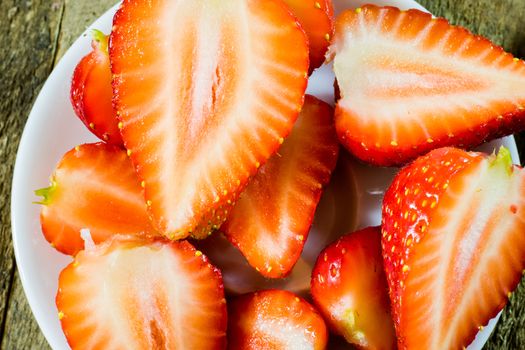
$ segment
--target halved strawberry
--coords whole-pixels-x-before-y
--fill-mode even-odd
[[[401,11],[396,8],[367,6],[343,13],[337,19],[334,39],[329,55],[334,61],[334,68],[341,95],[336,108],[336,126],[341,142],[357,157],[373,164],[386,166],[404,163],[432,149],[447,145],[473,147],[485,141],[511,133],[525,128],[525,62],[513,57],[487,40],[472,34],[464,28],[452,26],[444,19],[433,18],[430,14],[415,10]]]
[[[117,236],[116,238],[92,249],[80,252],[72,263],[60,273],[56,302],[63,331],[72,349],[225,349],[227,318],[221,273],[208,262],[207,258],[187,242],[145,241]]]
[[[101,139],[111,144],[122,145],[123,143],[118,126],[118,122],[112,106],[112,93],[110,64],[108,50],[108,36],[97,30],[93,30],[92,51],[80,60],[74,71],[71,86],[70,97],[75,113],[91,132]]]
[[[148,216],[141,186],[126,152],[119,147],[102,143],[80,145],[66,153],[57,166],[51,178],[51,186],[36,191],[36,195],[43,196],[40,218],[43,234],[51,245],[62,253],[74,255],[85,246],[80,234],[80,229],[89,229],[94,242],[99,243],[116,234],[129,234],[141,236],[151,236],[155,235]]]
[[[399,347],[403,349],[460,349],[470,343],[480,327],[484,325],[503,308],[510,293],[519,283],[525,263],[525,170],[512,165],[508,150],[501,148],[497,156],[471,153],[452,148],[442,148],[429,153],[405,168],[397,175],[385,195],[383,206],[382,247]]]
[[[328,334],[324,321],[314,308],[305,300],[288,291],[278,290],[267,290],[247,294],[237,297],[228,303],[228,348],[233,349],[256,350],[293,349],[311,349],[320,350],[326,348]]]
[[[298,19],[301,25],[308,37],[310,52],[309,56],[310,60],[310,64],[309,73],[311,74],[313,71],[324,63],[327,50],[334,31],[334,17],[332,0],[284,0],[292,12]]]
[[[379,227],[370,227],[344,236],[324,249],[319,256],[313,270],[311,284],[311,293],[315,303],[330,327],[335,333],[343,335],[348,342],[365,349],[396,349],[396,339],[393,322],[390,313],[390,303],[381,252],[381,232]]]
[[[307,81],[308,55],[307,39],[299,25],[281,0],[185,1],[137,1],[125,0],[115,16],[110,42],[110,54],[113,79],[114,102],[121,122],[123,139],[145,188],[146,198],[152,203],[150,208],[157,230],[170,238],[180,239],[192,234],[196,237],[205,236],[224,222],[228,211],[249,179],[276,150],[290,131],[300,111]]]
[[[232,243],[238,247],[250,264],[266,277],[279,278],[288,274],[293,267],[300,255],[309,232],[316,209],[324,186],[329,182],[332,171],[336,165],[339,148],[333,122],[333,109],[327,104],[312,96],[306,95],[304,106],[293,130],[277,153],[256,174],[238,200],[221,229]]]

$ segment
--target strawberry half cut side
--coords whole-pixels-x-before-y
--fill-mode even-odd
[[[257,350],[292,349],[305,349],[322,350],[326,348],[328,333],[323,319],[314,308],[305,300],[288,291],[274,289],[240,295],[228,303],[228,345],[230,349]]]
[[[327,104],[312,96],[306,95],[304,106],[292,132],[277,153],[263,166],[262,166],[241,195],[221,229],[232,243],[239,248],[250,264],[266,277],[275,278],[285,277],[291,270],[299,258],[308,235],[323,188],[330,180],[331,174],[336,165],[339,148],[333,120],[333,109]]]
[[[131,237],[119,236],[94,248],[80,252],[72,263],[61,272],[56,300],[60,322],[71,349],[186,349],[209,350],[226,348],[226,336],[227,316],[221,275],[219,271],[209,263],[206,257],[187,242],[144,241]]]
[[[334,69],[341,97],[337,103],[335,114],[336,126],[341,143],[361,160],[380,166],[402,165],[432,149],[444,146],[473,147],[486,141],[525,129],[525,62],[516,58],[484,38],[474,35],[464,28],[452,26],[445,20],[417,10],[402,11],[396,8],[369,5],[344,12],[337,18],[334,38],[328,56],[334,60]]]
[[[525,262],[525,170],[513,165],[508,150],[501,148],[497,156],[478,153],[469,153],[455,148],[441,148],[419,158],[400,172],[386,192],[383,205],[382,245],[385,268],[390,291],[393,315],[400,348],[459,349],[468,345],[483,326],[502,309],[511,293],[520,281]]]
[[[42,232],[49,243],[59,251],[72,256],[85,247],[80,231],[87,228],[94,242],[100,243],[116,234],[122,234],[146,237],[158,236],[151,224],[147,211],[142,189],[126,152],[119,147],[103,143],[80,145],[66,153],[57,166],[51,178],[51,186],[35,191],[43,199],[37,204],[42,204],[40,216]]]
[[[144,186],[146,199],[151,202],[150,210],[157,231],[172,239],[181,239],[191,235],[198,238],[205,237],[223,223],[231,206],[249,179],[277,149],[291,130],[303,103],[308,67],[308,46],[305,33],[281,0],[183,1],[137,1],[125,0],[115,15],[110,42],[110,56],[113,79],[114,102],[121,125],[124,142]]]

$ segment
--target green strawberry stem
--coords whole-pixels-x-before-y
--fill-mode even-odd
[[[508,148],[501,146],[496,156],[493,160],[492,162],[492,166],[500,166],[504,168],[508,171],[509,174],[512,173],[513,162],[512,159],[511,154]]]
[[[33,192],[38,196],[43,197],[42,201],[32,203],[37,204],[47,205],[51,203],[53,193],[54,193],[57,187],[57,183],[54,181],[52,181],[50,186],[36,190]]]
[[[109,37],[105,35],[102,31],[95,29],[92,30],[93,47],[98,49],[106,54],[108,54],[108,39]]]

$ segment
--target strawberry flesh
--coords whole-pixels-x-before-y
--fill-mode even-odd
[[[393,322],[390,313],[390,304],[386,279],[381,252],[381,233],[379,227],[370,227],[365,229],[346,235],[331,244],[321,252],[314,267],[311,282],[311,291],[315,304],[321,312],[331,329],[336,333],[344,336],[347,341],[364,349],[396,349],[396,340]]]
[[[223,223],[231,206],[252,175],[276,151],[284,137],[290,132],[302,105],[307,82],[308,46],[306,37],[296,20],[280,0],[190,1],[137,1],[125,0],[115,15],[110,42],[110,56],[113,79],[114,102],[121,125],[123,139],[145,189],[145,196],[151,203],[150,209],[157,231],[172,239],[181,239],[191,235],[198,238],[204,238]]]
[[[309,349],[320,350],[326,348],[328,334],[324,321],[315,309],[305,300],[288,291],[278,290],[267,290],[247,294],[237,297],[228,303],[228,345],[230,349],[259,350],[292,349]]]
[[[108,51],[108,37],[98,30],[94,30],[92,44],[93,49],[89,54],[82,58],[75,68],[71,84],[70,97],[75,113],[90,131],[102,140],[108,143],[122,146],[123,142],[118,127],[118,122],[112,106],[112,94],[110,62]]]
[[[122,234],[149,237],[157,236],[148,216],[142,189],[126,152],[119,147],[103,143],[80,145],[66,153],[57,166],[52,176],[50,187],[37,190],[36,194],[43,197],[40,218],[42,231],[46,239],[56,249],[64,254],[74,255],[84,247],[84,242],[80,234],[81,229],[88,229],[94,242],[100,243],[116,234]]]
[[[525,263],[525,172],[519,167],[512,165],[509,152],[502,147],[498,155],[487,156],[481,153],[469,153],[455,148],[441,148],[419,158],[397,175],[385,195],[383,205],[382,248],[399,348],[452,349],[467,346],[482,327],[503,308],[510,293],[519,283]]]
[[[239,248],[250,264],[266,277],[279,278],[286,276],[299,258],[308,235],[323,188],[329,181],[337,160],[339,148],[333,122],[333,110],[329,105],[308,94],[299,118],[292,132],[279,150],[258,172],[241,195],[221,229],[232,243]]]
[[[474,35],[463,28],[450,25],[444,18],[435,19],[430,14],[415,10],[402,11],[396,8],[367,5],[361,8],[344,12],[337,19],[334,39],[329,51],[329,57],[333,59],[335,72],[341,97],[336,106],[336,126],[341,143],[360,159],[376,165],[387,166],[403,164],[433,149],[444,146],[475,147],[483,142],[521,130],[525,127],[525,94],[522,87],[525,83],[525,62],[515,58],[486,39]]]
[[[310,53],[309,52],[310,65],[309,72],[310,74],[324,63],[327,50],[334,31],[334,17],[332,0],[284,0],[292,12],[297,18],[308,37]]]
[[[70,264],[60,274],[56,303],[63,330],[71,349],[225,349],[227,319],[221,273],[208,262],[207,258],[186,242],[145,241],[119,236],[93,249],[80,252]]]

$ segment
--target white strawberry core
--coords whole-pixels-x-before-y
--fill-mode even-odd
[[[270,339],[274,342],[278,342],[283,349],[298,349],[305,350],[314,349],[314,345],[305,334],[309,331],[298,326],[291,320],[287,320],[283,318],[274,319],[270,319],[265,315],[258,315],[255,324],[255,328],[261,336]]]

